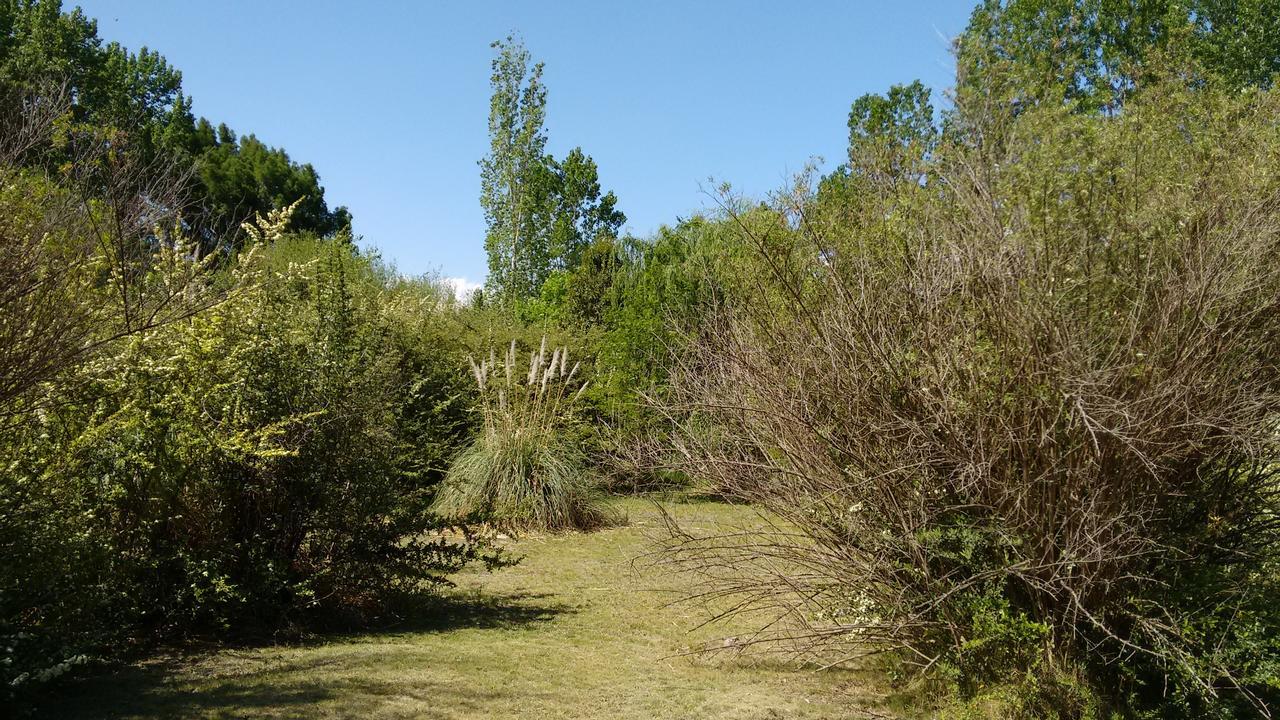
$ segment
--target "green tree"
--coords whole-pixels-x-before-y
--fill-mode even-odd
[[[1221,79],[1231,87],[1269,86],[1280,69],[1280,4],[1273,0],[985,0],[972,14],[969,25],[958,42],[958,95],[961,102],[982,102],[988,95],[1016,106],[1057,97],[1086,112],[1115,112],[1143,78],[1145,60],[1155,50],[1193,58],[1208,75]]]
[[[858,98],[852,105],[849,117],[849,153],[851,165],[874,168],[893,176],[908,174],[917,175],[924,156],[932,146],[936,136],[930,90],[917,80],[907,85],[893,85],[885,95],[866,94]]]
[[[576,268],[583,250],[601,237],[615,237],[625,218],[612,191],[602,194],[595,160],[576,147],[561,162],[545,152],[547,138],[545,126],[546,89],[542,82],[543,64],[533,64],[529,53],[520,42],[509,38],[491,45],[498,52],[492,63],[489,128],[491,152],[481,160],[481,202],[488,226],[485,245],[490,263],[486,297],[505,305],[515,305],[537,296],[553,272]]]
[[[556,167],[556,181],[555,214],[551,240],[552,261],[558,268],[571,269],[578,267],[583,251],[602,238],[616,238],[620,228],[625,221],[625,215],[616,208],[617,199],[612,190],[602,195],[596,162],[579,148],[574,148]]]
[[[212,145],[202,145],[214,136],[203,119],[195,134],[195,142],[201,143],[197,163],[198,179],[201,186],[203,206],[199,210],[200,234],[209,240],[230,237],[244,219],[301,201],[293,216],[294,228],[323,237],[336,235],[350,227],[351,217],[345,206],[330,210],[325,200],[325,191],[312,165],[293,162],[285,150],[267,146],[252,134],[238,139],[230,129],[222,124]]]
[[[626,265],[619,242],[609,235],[604,235],[585,247],[570,278],[565,294],[565,304],[571,316],[580,323],[586,325],[599,325],[604,321],[608,312],[616,303],[614,285]]]
[[[854,213],[873,199],[872,194],[883,197],[887,194],[899,196],[904,183],[920,186],[925,179],[929,157],[938,144],[939,132],[935,124],[930,90],[918,80],[906,85],[894,85],[884,94],[864,94],[852,103],[848,119],[849,137],[848,162],[820,181],[818,194],[819,202],[810,212],[820,208],[842,215]]]
[[[489,260],[488,290],[490,299],[507,304],[535,293],[532,268],[546,264],[545,249],[538,241],[534,220],[538,206],[544,207],[550,178],[544,157],[546,88],[542,83],[543,64],[531,64],[531,56],[519,41],[509,37],[490,46],[498,52],[492,62],[490,114],[489,118],[490,154],[481,160],[481,202],[488,226],[485,245]]]
[[[109,138],[111,149],[124,149],[140,167],[173,168],[180,174],[195,169],[185,200],[186,221],[206,247],[235,237],[242,222],[258,213],[303,199],[292,227],[324,237],[341,232],[351,224],[346,208],[328,209],[317,173],[310,165],[293,163],[282,149],[269,148],[250,136],[238,143],[229,128],[215,134],[210,122],[193,117],[191,99],[182,92],[182,74],[161,55],[144,47],[135,54],[117,43],[104,44],[97,34],[97,24],[78,8],[64,13],[60,0],[0,0],[0,97],[11,104],[17,98],[57,94],[69,104],[69,119],[87,143]],[[40,156],[51,167],[69,161],[77,149],[53,145]]]
[[[85,16],[79,8],[64,14],[59,0],[0,0],[0,81],[10,89],[27,89],[55,79],[74,88],[86,86],[101,73],[103,50],[97,35],[96,22]]]

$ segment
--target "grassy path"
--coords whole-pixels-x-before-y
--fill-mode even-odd
[[[816,673],[782,667],[757,658],[695,658],[678,653],[736,630],[722,626],[691,632],[704,611],[689,605],[665,606],[670,597],[652,588],[679,589],[680,579],[634,571],[630,561],[647,550],[650,536],[659,530],[659,515],[649,502],[629,498],[618,503],[631,519],[628,526],[589,534],[522,538],[513,549],[526,557],[520,565],[493,573],[467,572],[458,578],[455,609],[429,627],[335,638],[314,645],[225,650],[186,659],[157,659],[74,685],[43,708],[42,716],[78,718],[676,718],[866,718],[859,692],[868,680],[851,671]],[[750,522],[751,512],[719,503],[689,503],[672,508],[682,523],[707,526]]]

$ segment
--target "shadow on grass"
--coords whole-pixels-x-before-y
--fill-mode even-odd
[[[545,592],[522,592],[497,595],[478,589],[462,590],[456,589],[440,597],[425,600],[404,613],[404,620],[379,630],[379,634],[441,633],[467,629],[483,629],[514,630],[549,622],[563,616],[576,613],[576,608],[555,599],[557,594]]]
[[[171,678],[183,672],[185,662],[174,657],[123,668],[109,674],[94,676],[66,683],[51,697],[33,703],[34,717],[63,718],[173,718],[211,715],[229,717],[246,714],[258,710],[284,717],[301,716],[303,709],[331,698],[336,690],[327,683],[296,683],[281,685],[259,677],[256,682],[227,682],[195,693],[171,682]]]
[[[333,633],[314,636],[299,644],[238,644],[219,647],[188,647],[144,661],[55,685],[45,697],[33,700],[30,709],[34,718],[136,718],[237,717],[310,718],[324,714],[341,717],[370,717],[381,704],[394,708],[387,714],[402,717],[407,706],[413,718],[456,717],[459,710],[483,710],[487,703],[514,702],[495,693],[457,685],[432,682],[416,674],[409,683],[385,680],[383,657],[376,648],[380,637],[398,642],[406,636],[472,630],[507,631],[532,628],[578,610],[555,600],[553,593],[520,593],[494,595],[475,590],[457,591],[406,608],[399,623],[358,633]]]
[[[513,701],[502,692],[485,691],[462,684],[426,681],[416,676],[411,684],[316,666],[327,663],[287,662],[274,667],[205,681],[208,685],[197,690],[173,681],[174,676],[188,671],[181,662],[168,660],[130,667],[111,675],[83,680],[66,688],[60,695],[36,706],[34,717],[114,720],[135,719],[272,717],[277,718],[360,717],[384,716],[426,718],[455,717],[459,711],[481,712],[486,706]]]

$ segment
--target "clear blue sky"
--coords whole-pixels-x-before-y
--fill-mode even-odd
[[[234,0],[214,3],[161,0],[64,0],[99,20],[99,35],[135,50],[144,45],[161,52],[181,71],[196,113],[287,149],[293,158],[316,166],[331,204],[346,204],[354,212],[356,232],[408,274],[436,271],[479,281],[485,272],[477,161],[486,151],[490,42],[515,31],[547,69],[549,149],[559,156],[577,144],[596,158],[604,187],[616,191],[630,231],[641,236],[710,204],[704,191],[711,176],[757,197],[778,187],[816,155],[833,167],[845,152],[848,105],[859,95],[918,78],[938,92],[952,86],[954,74],[947,41],[962,30],[975,0],[854,2],[549,2],[282,2]]]

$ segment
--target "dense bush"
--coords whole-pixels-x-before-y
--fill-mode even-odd
[[[777,513],[777,531],[753,538],[683,538],[672,558],[708,574],[711,595],[731,596],[749,606],[784,607],[794,638],[811,648],[834,645],[854,653],[898,649],[901,663],[974,698],[994,686],[1016,687],[1003,712],[1030,717],[1083,717],[1108,712],[1198,717],[1259,713],[1280,701],[1280,615],[1275,607],[1280,498],[1277,422],[1280,399],[1280,96],[1273,92],[1225,93],[1168,82],[1136,91],[1118,116],[1087,116],[1049,105],[997,120],[959,118],[987,130],[933,148],[925,171],[909,183],[852,166],[846,192],[834,200],[798,194],[768,234],[743,226],[742,240],[758,253],[761,290],[721,315],[680,368],[673,406],[692,409],[676,438],[686,472]]]
[[[0,572],[0,631],[7,654],[3,679],[16,689],[50,675],[71,658],[110,656],[128,643],[204,632],[269,635],[336,623],[350,626],[381,617],[399,600],[426,593],[469,560],[499,561],[477,538],[436,533],[444,526],[428,510],[432,485],[470,426],[465,390],[455,379],[462,351],[448,342],[422,345],[454,312],[449,294],[429,284],[399,282],[342,242],[264,237],[229,269],[232,292],[226,300],[200,314],[118,342],[63,380],[59,403],[24,413],[0,448],[5,468],[0,492],[4,565]]]

